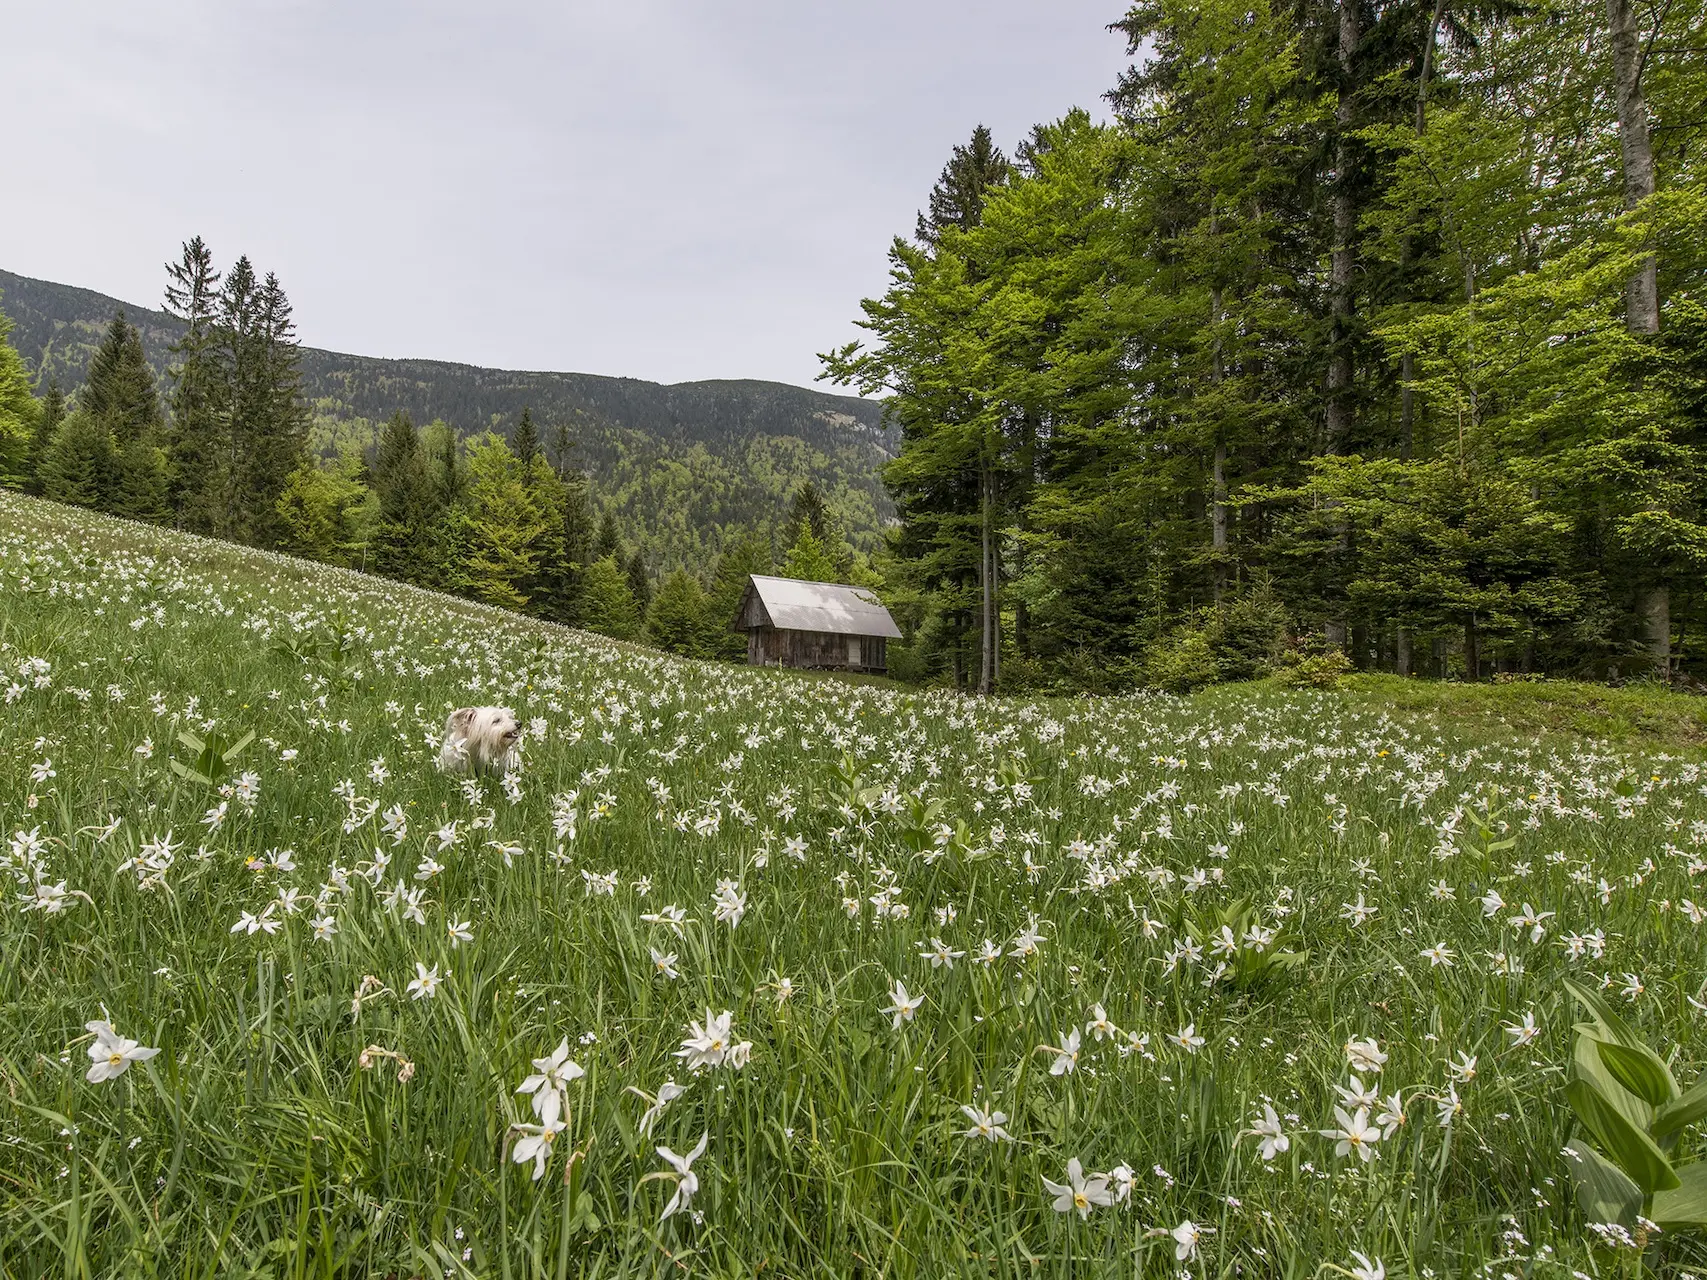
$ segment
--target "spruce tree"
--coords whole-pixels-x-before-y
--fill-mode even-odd
[[[534,460],[539,454],[539,436],[529,407],[524,406],[510,441],[511,450],[525,471],[531,470]]]
[[[653,588],[642,550],[637,546],[627,562],[625,571],[628,584],[639,614],[644,617],[653,599]]]
[[[680,568],[666,579],[646,612],[646,633],[653,644],[680,655],[699,658],[714,656],[707,597],[697,578]]]
[[[639,615],[624,572],[612,556],[594,560],[583,574],[580,625],[586,629],[618,639],[633,639],[639,630]]]
[[[42,399],[37,427],[31,445],[28,470],[30,478],[29,491],[37,495],[41,493],[41,469],[49,446],[56,431],[68,412],[66,399],[56,378],[50,378],[47,389]]]
[[[584,570],[594,557],[595,521],[591,486],[585,474],[577,470],[559,470],[558,478],[557,526],[547,540],[547,549],[540,564],[540,602],[542,615],[568,625],[581,625],[581,599]]]
[[[803,528],[808,528],[821,543],[827,543],[830,537],[831,518],[821,492],[813,481],[808,479],[796,490],[792,500],[786,528],[788,541],[791,545],[798,537]]]
[[[224,402],[225,391],[215,351],[220,275],[213,268],[211,253],[198,235],[183,245],[180,261],[167,264],[166,309],[184,323],[184,332],[171,348],[175,361],[168,373],[171,383],[168,441],[168,499],[179,527],[209,534],[220,526],[221,464],[229,460],[229,449],[222,446],[230,425]]]
[[[224,424],[219,436],[218,491],[212,505],[213,533],[240,541],[248,540],[251,527],[245,505],[250,457],[266,419],[269,400],[260,334],[260,286],[249,258],[242,255],[225,275],[219,295],[212,347],[220,385],[219,402]]]
[[[241,497],[249,540],[263,547],[276,546],[280,533],[276,504],[290,475],[306,458],[307,414],[300,390],[300,348],[296,337],[291,305],[276,275],[268,272],[258,293],[256,332],[257,393],[254,405],[255,416],[247,425]]]
[[[415,425],[406,413],[399,411],[383,426],[370,468],[378,505],[377,522],[370,547],[370,566],[376,573],[424,585],[431,581],[428,548],[432,524],[441,511],[432,474]]]
[[[32,477],[31,457],[35,449],[41,410],[31,392],[29,380],[21,358],[8,339],[14,324],[0,312],[0,484],[21,488],[30,484]]]
[[[98,505],[112,513],[138,520],[158,521],[167,518],[165,432],[153,372],[143,352],[140,335],[120,311],[115,315],[90,363],[87,379],[78,397],[78,405],[111,444],[97,453],[103,456]]]
[[[479,600],[519,610],[530,604],[529,592],[536,580],[547,523],[533,500],[519,463],[502,437],[490,434],[472,443],[469,452],[469,493],[466,509],[459,512],[459,524],[465,540],[459,567],[458,586]]]
[[[979,123],[966,145],[955,147],[928,199],[928,213],[919,213],[915,235],[921,243],[935,244],[944,228],[951,226],[968,231],[980,222],[988,188],[1005,181],[1010,171],[1010,163],[993,141],[991,130]]]
[[[158,443],[164,424],[154,377],[143,350],[140,334],[121,311],[116,312],[90,362],[84,385],[78,396],[78,407],[106,426],[121,449],[138,439]]]
[[[593,554],[594,559],[616,558],[621,551],[621,540],[614,515],[608,510],[603,514],[598,527],[598,532],[594,541]]]
[[[743,534],[726,547],[718,559],[707,603],[705,631],[709,655],[735,661],[745,660],[747,637],[732,627],[750,579],[754,575],[770,575],[774,569],[770,545],[757,534],[749,531]]]
[[[113,440],[108,430],[87,411],[78,408],[62,420],[49,443],[43,458],[40,473],[41,494],[48,500],[92,508],[100,506],[110,491],[113,459]]]

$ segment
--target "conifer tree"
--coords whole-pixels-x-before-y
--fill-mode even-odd
[[[378,506],[376,523],[370,547],[370,566],[377,573],[427,586],[432,580],[431,524],[440,518],[444,507],[438,499],[436,484],[416,428],[406,412],[399,411],[383,426],[370,469]]]
[[[751,575],[771,575],[773,568],[771,549],[764,539],[749,530],[726,547],[718,559],[708,600],[705,633],[707,637],[708,655],[732,661],[741,661],[745,658],[747,641],[744,634],[732,628]]]
[[[651,604],[653,596],[653,588],[642,550],[637,546],[627,562],[625,569],[626,578],[639,615],[644,617]]]
[[[105,510],[133,519],[156,521],[167,518],[164,425],[152,370],[143,351],[140,335],[121,312],[116,313],[91,361],[87,378],[78,398],[79,409],[87,414],[94,428],[105,432],[110,443],[90,456],[102,459],[99,504]]]
[[[37,437],[41,412],[30,389],[30,384],[21,358],[8,339],[14,324],[0,312],[0,484],[19,488],[26,487],[32,479],[31,459]]]
[[[265,365],[259,331],[260,286],[249,258],[242,255],[225,275],[219,296],[213,351],[221,387],[219,402],[223,419],[218,466],[219,489],[213,508],[213,533],[246,542],[252,528],[244,510],[250,457],[266,418],[268,403]]]
[[[595,532],[594,510],[590,484],[585,474],[577,470],[560,469],[557,474],[558,489],[556,511],[557,524],[547,537],[540,565],[540,611],[542,615],[568,625],[581,625],[582,580],[586,566],[592,561]]]
[[[919,214],[915,237],[922,243],[934,244],[944,228],[951,226],[968,231],[980,222],[987,190],[1006,179],[1011,167],[1008,160],[994,143],[990,128],[979,123],[967,144],[955,147],[928,199],[928,213]]]
[[[121,448],[138,439],[158,440],[164,424],[153,373],[144,354],[140,334],[126,319],[122,310],[116,312],[90,362],[84,385],[78,396],[78,407],[105,425]]]
[[[639,615],[624,572],[612,555],[593,561],[584,572],[582,584],[580,626],[617,639],[633,639],[639,630]]]
[[[531,470],[534,460],[540,454],[539,435],[531,414],[531,409],[524,405],[510,441],[511,450],[524,470]]]
[[[29,491],[38,495],[42,492],[40,479],[43,461],[53,437],[68,411],[66,399],[56,378],[50,378],[47,389],[41,400],[39,416],[29,455],[28,471],[30,478]]]
[[[87,411],[78,408],[61,421],[44,454],[40,474],[41,494],[48,500],[92,508],[101,506],[111,487],[113,444],[111,433]]]
[[[646,615],[646,630],[651,643],[680,655],[697,658],[712,657],[713,637],[706,595],[697,578],[679,568],[667,577],[651,603]]]
[[[617,558],[621,550],[621,540],[614,515],[607,509],[599,522],[597,535],[594,540],[593,559]]]
[[[478,600],[520,610],[529,604],[529,589],[536,580],[540,559],[540,542],[548,527],[530,494],[518,461],[502,437],[490,433],[471,444],[469,451],[469,493],[466,508],[459,510],[458,519],[464,538],[457,584]]]
[[[211,253],[199,235],[184,244],[179,262],[167,264],[166,309],[183,323],[184,331],[170,349],[175,359],[168,375],[172,383],[170,401],[168,499],[180,528],[209,534],[224,523],[220,508],[222,488],[221,467],[231,455],[223,440],[230,426],[223,402],[225,391],[215,353],[220,275],[213,268]]]
[[[276,503],[289,477],[305,460],[308,416],[300,394],[300,353],[290,304],[276,275],[269,272],[259,288],[255,330],[256,390],[251,409],[253,416],[245,425],[246,448],[243,464],[240,500],[250,541],[265,548],[276,545],[280,535]]]

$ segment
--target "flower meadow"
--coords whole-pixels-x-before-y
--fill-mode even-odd
[[[1688,1232],[1631,1235],[1578,1209],[1562,1149],[1575,1131],[1563,1095],[1576,1010],[1563,983],[1595,989],[1692,1083],[1706,1004],[1707,772],[1693,755],[1464,732],[1354,707],[1333,693],[1231,688],[1188,699],[1004,701],[687,662],[374,579],[5,496],[0,496],[0,1275],[12,1276],[622,1276],[1571,1276],[1707,1266]],[[446,712],[471,703],[513,707],[525,733],[512,768],[460,777],[437,767]]]

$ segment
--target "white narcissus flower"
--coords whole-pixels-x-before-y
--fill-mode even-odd
[[[409,982],[406,988],[411,997],[418,1000],[436,997],[438,987],[442,981],[437,965],[429,967],[418,961],[415,966],[417,971],[417,977]]]
[[[1513,1048],[1530,1045],[1541,1033],[1541,1028],[1536,1024],[1534,1010],[1525,1013],[1521,1022],[1504,1024],[1505,1029],[1513,1038]]]
[[[1006,1113],[999,1111],[988,1111],[973,1105],[962,1105],[961,1111],[972,1124],[961,1133],[965,1138],[981,1137],[991,1142],[1012,1141],[1011,1136],[1004,1127],[1008,1119]]]
[[[1082,1219],[1087,1218],[1094,1206],[1107,1206],[1113,1204],[1113,1195],[1107,1178],[1100,1175],[1086,1176],[1079,1159],[1075,1157],[1069,1160],[1067,1167],[1067,1183],[1063,1184],[1041,1179],[1046,1191],[1055,1197],[1052,1208],[1059,1213],[1077,1211]]]
[[[1385,1280],[1384,1264],[1379,1260],[1373,1261],[1360,1251],[1352,1250],[1351,1255],[1356,1262],[1348,1271],[1353,1280]]]
[[[882,1012],[893,1015],[892,1029],[899,1029],[904,1021],[911,1021],[926,999],[922,995],[910,996],[901,980],[896,980],[891,991],[892,1004],[884,1008]]]
[[[1271,1161],[1276,1155],[1284,1153],[1289,1149],[1290,1140],[1281,1125],[1279,1117],[1272,1104],[1264,1102],[1264,1115],[1255,1121],[1250,1129],[1243,1131],[1241,1135],[1259,1138],[1259,1155],[1265,1161]]]
[[[1355,1151],[1361,1161],[1366,1162],[1372,1159],[1375,1153],[1373,1144],[1381,1139],[1381,1130],[1371,1125],[1367,1110],[1360,1108],[1352,1115],[1348,1115],[1343,1107],[1336,1107],[1333,1113],[1339,1128],[1318,1130],[1321,1136],[1336,1140],[1336,1155],[1342,1158]]]
[[[677,1084],[672,1080],[666,1080],[659,1090],[655,1099],[648,1099],[650,1104],[640,1119],[638,1130],[642,1137],[649,1137],[656,1122],[661,1116],[669,1103],[686,1092],[685,1087]],[[641,1091],[630,1086],[630,1091],[646,1097]]]
[[[731,1010],[716,1015],[708,1006],[703,1024],[696,1020],[691,1020],[688,1035],[675,1055],[683,1059],[691,1070],[727,1065],[734,1069],[741,1069],[749,1059],[752,1047],[750,1042],[733,1043]]]
[[[1090,1019],[1085,1026],[1085,1031],[1093,1035],[1094,1039],[1099,1042],[1106,1038],[1116,1038],[1119,1033],[1114,1024],[1109,1020],[1103,1005],[1098,1003],[1092,1007]]]
[[[533,1105],[536,1116],[545,1124],[550,1124],[561,1115],[563,1093],[569,1083],[585,1074],[584,1069],[570,1059],[569,1042],[565,1036],[558,1047],[549,1056],[531,1060],[535,1073],[526,1077],[516,1093],[533,1095]]]
[[[1050,1067],[1050,1075],[1055,1076],[1071,1074],[1076,1070],[1081,1046],[1081,1034],[1075,1026],[1071,1031],[1064,1035],[1060,1047],[1043,1046],[1055,1055]]]
[[[1187,1218],[1168,1233],[1175,1242],[1175,1253],[1176,1261],[1183,1263],[1194,1260],[1198,1254],[1199,1244],[1203,1236],[1213,1233],[1214,1228],[1198,1225]]]
[[[122,1076],[134,1062],[151,1060],[161,1049],[143,1047],[136,1041],[120,1035],[107,1020],[97,1020],[86,1023],[86,1029],[95,1034],[96,1040],[89,1046],[88,1055],[92,1063],[85,1078],[92,1083],[100,1083]]]
[[[1362,1074],[1379,1074],[1388,1059],[1388,1055],[1380,1049],[1378,1042],[1373,1037],[1360,1040],[1349,1040],[1344,1047],[1349,1066],[1352,1071]]]
[[[1167,1039],[1176,1046],[1190,1053],[1194,1053],[1205,1044],[1205,1038],[1197,1034],[1194,1023],[1190,1023],[1179,1032],[1168,1035]]]
[[[522,1165],[532,1158],[536,1164],[531,1178],[536,1181],[542,1177],[550,1157],[555,1138],[566,1129],[566,1125],[555,1115],[537,1125],[516,1125],[516,1130],[524,1135],[516,1143],[512,1152],[512,1161]]]
[[[689,1209],[692,1198],[699,1190],[699,1177],[692,1172],[692,1164],[706,1151],[709,1135],[707,1130],[693,1149],[684,1156],[675,1154],[669,1147],[660,1146],[655,1149],[658,1156],[667,1162],[676,1172],[677,1178],[676,1189],[661,1215],[660,1222],[680,1211]]]

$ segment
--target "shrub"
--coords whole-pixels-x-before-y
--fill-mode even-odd
[[[1281,677],[1282,683],[1292,687],[1307,687],[1319,689],[1335,689],[1343,677],[1355,670],[1351,660],[1340,650],[1334,649],[1304,657],[1291,666],[1283,670]]]

